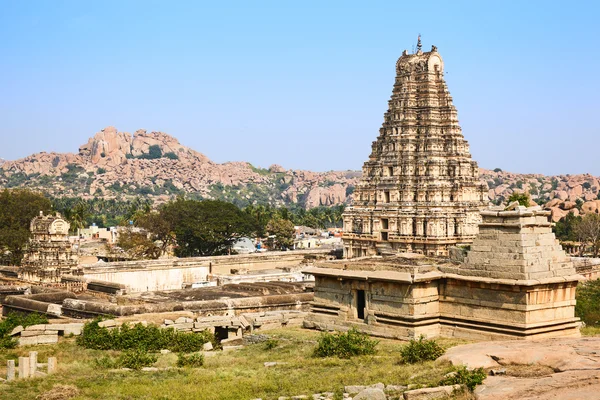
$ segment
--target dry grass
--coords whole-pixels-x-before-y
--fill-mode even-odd
[[[58,345],[36,348],[41,363],[49,356],[57,356],[60,370],[55,375],[12,383],[0,386],[0,398],[15,399],[31,399],[50,390],[57,384],[73,386],[80,391],[72,400],[89,399],[231,399],[276,399],[280,396],[305,395],[327,391],[334,392],[346,385],[367,385],[381,382],[385,384],[435,386],[445,374],[453,369],[449,364],[432,362],[415,365],[401,365],[399,351],[405,342],[382,339],[374,356],[361,356],[346,360],[334,358],[313,358],[312,353],[319,335],[318,332],[299,329],[288,329],[264,332],[278,339],[278,346],[266,351],[264,344],[251,345],[239,350],[227,352],[217,352],[215,356],[206,358],[203,368],[176,368],[155,372],[140,372],[112,371],[98,368],[93,360],[107,354],[115,355],[119,353],[83,349],[75,345],[74,339],[65,339]],[[29,349],[19,348],[0,355],[0,365],[6,365],[6,359],[15,359],[28,354]],[[177,356],[173,354],[160,355],[156,367],[174,367]],[[444,348],[461,343],[455,340],[439,339]],[[269,368],[264,367],[264,363],[270,361],[285,363]]]
[[[69,400],[73,398],[79,394],[79,390],[77,387],[70,385],[65,385],[57,384],[47,391],[41,394],[36,397],[37,400]]]

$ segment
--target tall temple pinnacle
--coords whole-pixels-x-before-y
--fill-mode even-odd
[[[449,246],[472,242],[481,220],[479,211],[488,205],[487,186],[480,182],[477,163],[472,161],[467,141],[463,137],[454,105],[443,77],[444,63],[436,47],[429,52],[417,51],[414,55],[404,51],[396,64],[396,76],[392,94],[377,140],[373,142],[371,154],[363,167],[363,177],[353,193],[354,202],[344,214],[344,251],[347,258],[402,252],[417,252],[432,255],[446,255]]]

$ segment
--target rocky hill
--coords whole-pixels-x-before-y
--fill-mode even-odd
[[[354,171],[317,173],[299,170],[287,170],[280,166],[273,165],[267,169],[257,168],[246,162],[215,163],[203,154],[181,145],[177,139],[164,133],[139,130],[132,135],[108,126],[96,134],[80,147],[78,153],[38,153],[16,161],[6,161],[0,165],[0,187],[27,187],[41,189],[53,196],[61,196],[89,198],[100,196],[110,198],[144,195],[160,202],[182,193],[189,193],[192,197],[225,199],[243,205],[255,202],[277,205],[299,204],[307,208],[340,204],[347,202],[360,174]]]
[[[488,194],[491,201],[497,204],[503,203],[514,191],[528,192],[534,202],[552,210],[553,221],[557,221],[571,212],[575,215],[600,212],[600,178],[587,174],[548,176],[537,174],[522,174],[505,172],[498,169],[490,170],[480,169],[480,178],[488,183],[489,190]]]
[[[252,203],[268,203],[274,205],[298,204],[307,208],[336,205],[350,202],[353,189],[360,177],[360,171],[334,171],[322,173],[300,170],[288,170],[275,164],[266,169],[257,168],[246,162],[215,163],[203,154],[182,145],[173,137],[161,132],[136,131],[133,135],[108,126],[96,134],[80,147],[78,153],[38,153],[16,161],[0,160],[0,187],[29,187],[43,190],[54,196],[61,196],[89,198],[99,196],[109,198],[144,195],[158,202],[163,202],[176,195],[187,192],[191,197],[230,200],[241,206]],[[537,174],[523,174],[481,169],[481,179],[488,184],[490,201],[498,204],[505,201],[515,190],[529,192],[533,200],[552,209],[554,219],[558,220],[570,212],[576,215],[600,211],[600,178],[588,174],[549,176]]]

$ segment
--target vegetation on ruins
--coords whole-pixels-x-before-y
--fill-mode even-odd
[[[372,339],[366,334],[361,332],[354,328],[352,328],[346,332],[341,332],[331,333],[325,332],[319,337],[318,344],[313,353],[315,357],[327,357],[350,358],[354,356],[375,354],[379,341]]]
[[[48,320],[46,316],[34,313],[25,314],[13,313],[9,313],[0,323],[0,349],[7,349],[14,348],[17,344],[17,340],[10,336],[11,331],[18,326],[22,326],[25,328],[32,325],[43,324],[47,324]]]
[[[409,343],[401,349],[400,353],[402,357],[401,362],[403,363],[412,364],[435,360],[444,354],[445,350],[433,339],[427,339],[422,335],[417,339],[411,339]]]
[[[449,373],[447,377],[446,377],[440,381],[440,385],[465,385],[470,391],[474,391],[477,385],[481,385],[487,376],[486,371],[482,368],[478,368],[470,370],[465,366],[460,366],[453,372]]]
[[[6,189],[0,192],[0,262],[11,265],[19,265],[24,254],[25,247],[27,244],[31,234],[30,227],[31,220],[41,212],[48,213],[51,211],[51,202],[41,194],[27,189],[10,190]]]
[[[115,327],[111,329],[99,326],[100,319],[96,319],[85,324],[81,336],[77,336],[77,344],[85,348],[101,350],[124,350],[137,349],[147,351],[158,351],[162,349],[167,349],[175,352],[188,353],[202,350],[204,344],[210,342],[216,342],[214,335],[207,331],[195,333],[178,332],[171,328],[164,329],[154,325],[145,326],[140,323],[131,326],[125,323],[119,327]]]
[[[576,293],[576,300],[575,313],[587,326],[600,326],[600,279],[582,282],[578,285]]]
[[[516,201],[517,202],[522,206],[529,207],[530,201],[530,196],[528,193],[524,192],[514,192],[509,196],[508,200],[508,204],[509,204]]]

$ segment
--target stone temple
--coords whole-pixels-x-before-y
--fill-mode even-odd
[[[415,54],[404,51],[396,64],[396,76],[392,94],[378,138],[372,145],[372,151],[368,161],[364,163],[362,182],[355,188],[353,205],[347,208],[344,218],[344,250],[346,258],[351,258],[402,252],[414,252],[429,255],[447,255],[449,246],[472,242],[481,218],[478,212],[488,204],[487,186],[479,181],[478,165],[471,158],[468,144],[461,133],[456,110],[444,79],[444,63],[435,46],[428,52],[422,52],[420,40]]]
[[[19,269],[19,278],[32,282],[60,282],[63,275],[80,275],[81,271],[78,267],[78,256],[73,250],[68,238],[70,224],[59,215],[44,215],[40,210],[40,214],[31,221],[30,228],[32,236],[27,247],[27,251],[22,261],[22,265]]]

